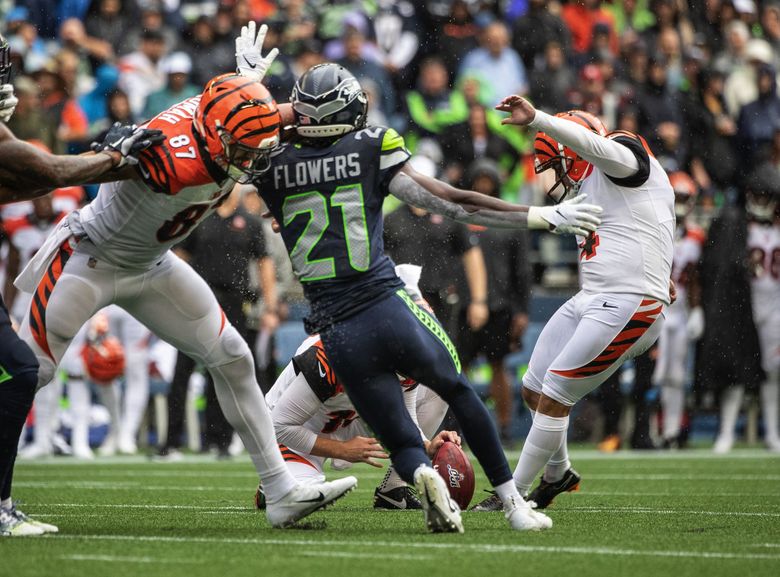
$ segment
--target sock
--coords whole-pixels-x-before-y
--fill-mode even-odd
[[[269,410],[255,377],[254,360],[245,344],[246,354],[232,362],[216,367],[209,368],[209,372],[212,376],[217,397],[226,419],[239,435],[251,458],[262,481],[267,501],[270,505],[279,500],[296,487],[297,483],[287,467],[278,448],[274,427]]]
[[[734,438],[735,432],[735,428],[742,402],[744,388],[740,386],[732,386],[724,391],[721,398],[720,419],[720,430],[719,434],[721,437]]]
[[[495,492],[504,504],[509,503],[513,496],[517,502],[522,498],[514,481],[515,480],[510,480],[494,487]]]
[[[71,445],[74,449],[89,448],[88,434],[89,432],[89,416],[91,404],[90,391],[85,381],[79,378],[70,378],[68,382],[68,398],[70,403],[73,423],[72,422]]]
[[[0,508],[4,509],[9,510],[13,507],[13,502],[11,498],[10,497],[0,501]]]
[[[768,373],[768,380],[761,387],[760,393],[761,401],[761,406],[765,431],[764,436],[766,441],[776,441],[780,440],[780,431],[778,431],[778,404],[780,401],[780,385],[778,372],[774,371]]]
[[[513,475],[516,486],[521,495],[526,495],[539,472],[549,461],[552,456],[557,452],[565,438],[565,433],[568,427],[569,417],[553,417],[537,412],[531,429],[527,437],[517,466]]]
[[[383,480],[379,486],[379,491],[383,493],[401,487],[408,485],[403,481],[392,466],[389,467],[385,476]]]
[[[663,386],[661,389],[661,403],[663,411],[663,431],[662,435],[665,440],[669,440],[674,439],[679,436],[685,399],[685,392],[682,387],[672,386]]]
[[[568,454],[567,431],[565,430],[563,435],[563,439],[559,448],[552,456],[546,465],[543,476],[545,481],[550,482],[560,481],[566,472],[571,466]]]

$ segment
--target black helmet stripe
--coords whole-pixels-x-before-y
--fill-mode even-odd
[[[206,106],[203,111],[203,117],[207,116],[211,109],[219,102],[228,96],[250,85],[257,80],[248,80],[248,81],[230,90],[228,90],[217,96],[210,102]],[[215,83],[215,86],[219,84],[220,83]]]

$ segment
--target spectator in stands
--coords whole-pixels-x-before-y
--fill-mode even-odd
[[[565,110],[569,99],[569,93],[574,83],[575,76],[568,63],[562,46],[558,41],[553,41],[544,46],[544,58],[531,72],[530,96],[534,104],[544,109],[557,110]]]
[[[617,55],[618,51],[618,44],[613,15],[601,6],[602,2],[598,0],[575,0],[563,6],[562,17],[572,35],[573,56],[580,59],[590,51],[594,36],[594,27],[600,24],[609,28],[609,43],[612,54]]]
[[[138,50],[123,57],[119,62],[120,74],[118,85],[128,96],[133,114],[138,117],[142,114],[148,95],[161,89],[165,86],[167,78],[161,64],[166,51],[166,44],[163,34],[158,30],[144,30],[141,35]]]
[[[312,5],[304,0],[287,0],[281,4],[279,13],[273,18],[283,23],[283,33],[279,47],[282,54],[298,54],[304,44],[314,39],[317,31],[317,20],[316,13]]]
[[[176,52],[166,57],[161,65],[167,76],[167,84],[165,88],[149,95],[147,99],[142,118],[149,119],[172,106],[186,99],[201,94],[201,89],[190,83],[189,78],[192,68],[192,63],[189,56],[183,52]]]
[[[761,27],[764,39],[769,43],[772,48],[774,57],[773,62],[776,69],[780,69],[780,4],[776,0],[772,0],[764,3],[761,13]]]
[[[379,0],[377,13],[373,19],[377,45],[385,68],[393,80],[395,88],[400,89],[408,85],[413,81],[412,70],[412,64],[420,48],[420,40],[415,7],[414,3],[408,0]]]
[[[447,127],[441,134],[439,141],[446,160],[445,173],[449,181],[461,185],[465,185],[463,178],[467,169],[476,159],[490,159],[499,164],[502,172],[502,180],[508,178],[518,165],[519,157],[525,148],[525,140],[521,132],[507,130],[494,110],[477,105],[469,107],[468,119],[464,122]]]
[[[127,55],[135,51],[146,32],[155,32],[162,38],[168,50],[176,50],[178,45],[179,37],[178,33],[165,23],[163,4],[162,0],[140,0],[140,18],[137,24],[126,31],[118,48],[118,54]]]
[[[57,138],[57,126],[52,123],[42,109],[39,89],[37,84],[28,77],[23,76],[15,78],[14,83],[15,92],[18,102],[14,115],[7,123],[8,128],[12,131],[15,136],[21,140],[40,140],[48,149],[57,149],[59,142]]]
[[[502,442],[512,442],[511,429],[513,394],[509,378],[503,363],[510,352],[521,348],[521,339],[528,325],[528,304],[530,293],[530,269],[528,259],[528,240],[526,231],[477,227],[472,227],[472,233],[478,237],[484,259],[487,276],[487,303],[489,315],[486,323],[480,327],[474,327],[467,317],[467,309],[461,309],[457,342],[463,365],[467,368],[480,353],[484,354],[491,367],[490,395],[496,405],[496,414]],[[500,195],[502,186],[499,166],[490,159],[479,159],[469,166],[465,179],[465,187],[495,197]]]
[[[99,38],[107,42],[113,47],[119,47],[123,42],[125,37],[132,26],[132,19],[129,7],[132,3],[128,0],[93,0],[88,9],[84,21],[86,33],[91,37]]]
[[[438,24],[436,27],[438,54],[445,64],[451,78],[455,77],[466,54],[479,46],[477,38],[479,30],[470,11],[468,3],[464,0],[453,0],[449,5],[449,14],[436,20]]]
[[[184,43],[184,49],[197,64],[192,72],[191,81],[197,86],[203,87],[210,79],[235,67],[235,44],[226,36],[218,35],[212,20],[206,16],[201,16],[193,23]]]
[[[761,39],[752,39],[747,43],[744,53],[744,61],[732,69],[727,75],[724,91],[724,96],[730,113],[733,118],[738,118],[742,106],[757,99],[759,95],[757,78],[759,69],[763,66],[771,65],[773,61],[773,53],[769,43]]]
[[[530,0],[528,4],[528,11],[514,22],[512,34],[512,45],[522,59],[526,70],[533,71],[538,67],[544,68],[544,63],[547,59],[547,52],[551,43],[557,45],[564,54],[569,52],[571,39],[569,30],[565,24],[558,15],[552,13],[549,8],[550,0]],[[534,102],[541,106],[539,101]]]
[[[390,126],[394,126],[394,118],[396,111],[396,105],[395,92],[390,77],[382,65],[371,57],[374,52],[366,49],[368,44],[365,34],[359,27],[350,25],[346,28],[343,39],[344,47],[344,56],[336,61],[346,68],[362,83],[364,79],[372,81],[376,86],[381,87],[380,98],[376,103],[389,122]]]
[[[60,37],[63,47],[88,58],[92,65],[96,65],[114,59],[114,47],[108,42],[99,37],[92,37],[87,34],[83,23],[74,17],[63,22],[60,31]]]
[[[416,89],[406,91],[406,108],[409,124],[405,135],[407,144],[413,148],[419,139],[435,137],[441,134],[448,126],[465,121],[468,116],[468,107],[463,93],[457,90],[450,89],[448,75],[444,63],[440,58],[434,56],[425,59],[421,64]]]
[[[588,64],[580,70],[578,87],[568,93],[568,104],[559,110],[574,109],[584,110],[601,118],[607,127],[614,127],[616,124],[619,99],[617,95],[607,90],[601,68],[595,64]]]
[[[737,141],[739,156],[741,160],[739,164],[743,178],[749,172],[768,158],[770,152],[775,130],[780,126],[780,99],[777,94],[776,72],[773,66],[766,63],[758,67],[757,76],[758,97],[755,101],[748,103],[741,108],[737,124]]]
[[[698,137],[702,142],[706,142],[707,146],[691,146],[689,163],[691,168],[691,174],[705,195],[710,197],[733,186],[737,165],[734,137],[736,133],[736,124],[728,113],[723,95],[724,83],[724,74],[711,68],[703,70],[699,78],[699,89],[695,102],[685,107],[687,132]]]
[[[79,103],[86,115],[89,126],[89,133],[93,135],[107,128],[106,124],[108,111],[107,100],[108,95],[116,88],[119,76],[119,70],[114,65],[104,64],[99,67],[95,73],[95,87],[89,92],[79,98]]]
[[[480,46],[467,54],[460,65],[459,77],[472,76],[479,78],[484,86],[490,90],[489,105],[494,106],[507,94],[516,94],[523,95],[528,92],[528,86],[525,68],[518,54],[509,44],[510,39],[508,30],[505,24],[499,21],[494,21],[486,26],[480,35]]]
[[[638,111],[639,133],[645,135],[650,146],[656,157],[663,157],[668,164],[661,163],[669,170],[677,170],[683,165],[686,152],[687,138],[683,131],[683,117],[678,94],[670,90],[667,84],[667,71],[665,58],[658,53],[650,57],[647,80],[637,93],[636,102]]]
[[[50,63],[49,67],[41,69],[33,76],[39,87],[42,107],[45,112],[48,121],[57,128],[57,136],[60,146],[56,151],[73,153],[83,151],[88,132],[88,120],[83,110],[78,103],[72,96],[65,80],[58,70],[75,69],[79,61],[77,56],[69,51],[63,51],[58,56],[57,60]]]

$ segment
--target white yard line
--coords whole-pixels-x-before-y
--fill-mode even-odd
[[[82,561],[114,562],[127,563],[156,563],[189,564],[199,562],[194,560],[180,559],[173,559],[133,556],[92,555],[72,554],[68,555],[60,556],[59,559],[67,560]]]
[[[342,540],[278,539],[268,538],[247,539],[231,538],[148,536],[118,535],[58,535],[50,537],[46,536],[42,539],[67,539],[93,541],[100,540],[108,541],[190,543],[197,543],[221,545],[284,546],[308,547],[325,546],[343,549],[350,546],[358,547],[395,548],[427,550],[454,550],[488,554],[503,553],[543,553],[585,555],[654,557],[735,560],[759,560],[780,561],[780,554],[762,554],[714,551],[709,552],[695,551],[649,550],[627,549],[600,547],[573,547],[460,543],[452,542],[448,543],[416,541],[364,541],[349,543]]]
[[[675,515],[686,514],[716,516],[734,516],[757,517],[780,517],[780,513],[731,511],[717,511],[678,509],[662,509],[639,507],[630,507],[612,506],[610,507],[574,507],[557,509],[556,512],[565,513],[603,513],[622,514],[626,513],[635,514],[643,514],[664,515],[671,514]]]

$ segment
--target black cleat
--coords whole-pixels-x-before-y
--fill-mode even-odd
[[[581,480],[581,476],[573,469],[569,468],[564,474],[563,478],[559,481],[551,483],[545,481],[542,475],[539,485],[529,494],[526,500],[536,502],[536,509],[545,509],[551,504],[556,496],[562,493],[567,492],[578,491]]]
[[[491,495],[469,509],[469,511],[482,512],[503,511],[503,503],[494,490],[487,490],[485,491]]]
[[[379,487],[376,488],[374,494],[373,508],[380,510],[397,510],[422,509],[422,506],[416,494],[412,488],[408,486],[403,486],[381,493]]]
[[[266,501],[262,486],[263,485],[259,485],[255,494],[254,499],[255,508],[258,510],[266,510]]]

